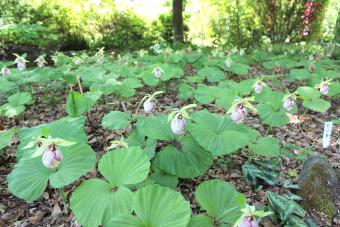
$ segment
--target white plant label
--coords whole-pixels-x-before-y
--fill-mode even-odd
[[[323,139],[323,147],[324,149],[328,148],[329,144],[330,144],[331,134],[333,122],[325,122],[324,128]]]

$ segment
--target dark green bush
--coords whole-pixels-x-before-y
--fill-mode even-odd
[[[138,16],[134,13],[130,11],[126,12],[119,12],[117,10],[111,18],[110,21],[100,27],[99,31],[103,36],[100,42],[95,45],[102,46],[107,48],[122,49],[130,49],[134,50],[147,47],[151,45],[155,37],[150,33],[150,29],[144,21]]]
[[[51,32],[50,29],[39,24],[25,24],[21,23],[17,24],[13,23],[12,24],[8,24],[0,26],[0,38],[3,42],[9,44],[26,45],[35,46],[44,49],[46,49],[52,46],[55,46],[60,38],[58,34]]]
[[[173,41],[173,34],[172,15],[172,12],[160,14],[157,20],[153,21],[151,27],[152,27],[153,35],[158,38],[158,39],[168,43],[172,43]],[[184,25],[184,34],[185,40],[187,40],[188,32],[189,32],[189,28],[187,24],[189,17],[189,15],[185,14],[183,15]]]

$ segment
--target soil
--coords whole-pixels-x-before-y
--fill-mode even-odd
[[[26,202],[17,198],[8,191],[6,176],[10,173],[15,163],[15,152],[19,142],[15,138],[10,146],[5,149],[0,160],[0,226],[79,226],[70,210],[66,211],[58,191],[49,187],[40,199],[32,203]],[[273,187],[264,185],[262,189],[255,192],[252,187],[243,180],[241,166],[247,159],[247,153],[240,153],[215,159],[214,163],[204,176],[186,180],[180,180],[177,189],[190,201],[194,214],[200,212],[200,208],[194,197],[195,188],[202,182],[209,179],[222,179],[232,184],[247,197],[248,203],[254,205],[267,204],[266,192],[270,191],[281,194],[290,191],[282,187],[283,179],[290,179],[293,183],[297,183],[297,177],[289,173],[294,170],[298,174],[302,167],[303,162],[299,159],[304,155],[299,148],[289,148],[285,151],[290,154],[280,158],[277,171],[281,174],[279,184]],[[334,125],[331,142],[329,148],[322,149],[322,138],[324,122],[340,117],[340,100],[332,100],[332,108],[323,114],[310,111],[303,118],[299,124],[292,124],[279,128],[273,129],[269,132],[284,144],[292,144],[301,148],[313,148],[312,154],[317,154],[327,157],[334,168],[340,168],[340,147],[338,139],[340,138],[340,126]],[[31,127],[67,116],[65,109],[66,97],[65,90],[59,91],[44,90],[40,87],[35,87],[35,105],[29,107],[22,116],[16,119],[4,119],[3,123],[6,129],[14,127]],[[100,102],[90,113],[91,125],[87,122],[86,129],[89,143],[96,152],[98,158],[104,153],[111,140],[119,140],[121,134],[127,134],[123,131],[115,132],[103,129],[100,125],[101,119],[106,113],[112,110],[127,111],[134,114],[140,99],[148,92],[144,88],[128,101],[120,102],[114,96],[110,97],[111,102],[109,106],[105,106],[104,102]],[[181,106],[185,103],[177,98],[175,94],[159,97],[156,113],[166,113],[169,105],[173,107]],[[245,124],[259,131],[263,135],[267,132],[267,126],[263,125],[257,114],[251,113],[246,118]],[[94,169],[65,189],[69,199],[72,191],[83,181],[89,178],[100,177],[99,173]],[[308,215],[314,218],[319,226],[326,226],[330,224],[324,214],[316,211],[309,211]],[[203,106],[213,112],[222,112],[211,105]],[[265,220],[265,226],[273,226],[269,220]],[[332,225],[340,225],[339,218]],[[53,97],[60,97],[56,104]],[[193,70],[190,66],[186,70]],[[187,71],[187,75],[193,73]]]

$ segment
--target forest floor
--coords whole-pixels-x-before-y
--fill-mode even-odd
[[[304,160],[311,154],[317,154],[326,157],[334,168],[340,168],[340,147],[339,143],[340,133],[340,127],[333,127],[332,138],[329,148],[322,149],[322,139],[324,122],[340,117],[340,100],[333,100],[331,109],[324,113],[318,113],[310,111],[301,119],[293,119],[292,121],[300,120],[300,123],[293,122],[287,126],[272,129],[269,133],[279,139],[282,143],[288,145],[282,150],[288,154],[280,158],[277,170],[280,174],[279,183],[275,186],[264,186],[259,191],[254,191],[251,185],[244,181],[241,165],[247,161],[247,155],[243,153],[216,158],[212,166],[204,176],[186,180],[181,179],[177,188],[190,202],[194,213],[199,211],[199,206],[194,197],[195,188],[203,181],[210,179],[222,179],[234,185],[238,191],[246,195],[249,205],[267,204],[266,190],[281,194],[290,191],[282,186],[283,180],[289,177],[292,182],[296,183]],[[6,177],[11,171],[15,163],[15,152],[19,142],[15,138],[11,145],[5,149],[3,154],[0,158],[0,226],[79,226],[69,208],[66,214],[59,192],[49,187],[40,199],[32,203],[21,200],[17,198],[9,192]],[[31,127],[50,122],[66,116],[65,106],[67,95],[64,90],[43,92],[41,88],[35,86],[35,105],[31,106],[18,119],[4,119],[4,125],[6,129],[14,127]],[[104,102],[100,102],[90,113],[91,125],[87,122],[85,130],[88,136],[88,142],[97,153],[97,157],[101,156],[112,140],[118,140],[123,135],[127,135],[127,131],[115,132],[103,129],[100,124],[102,117],[111,110],[126,111],[133,114],[141,99],[147,91],[142,87],[134,97],[127,101],[119,101],[112,96],[110,106],[105,106]],[[163,113],[167,112],[167,106],[180,106],[187,104],[177,98],[175,93],[159,99],[156,112]],[[246,125],[258,130],[263,136],[267,129],[255,115],[249,114],[245,121]],[[64,189],[69,198],[75,187],[87,178],[101,177],[98,172],[94,169],[78,180]],[[324,214],[316,211],[309,211],[308,215],[314,219],[320,226],[326,226],[330,224]],[[221,112],[212,105],[201,106],[213,112]],[[265,226],[273,226],[268,219],[264,221]]]

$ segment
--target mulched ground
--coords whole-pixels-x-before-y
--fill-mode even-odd
[[[49,188],[45,191],[43,197],[33,203],[26,202],[15,197],[8,191],[6,177],[12,169],[15,162],[15,151],[19,142],[15,140],[9,147],[4,150],[4,154],[0,159],[0,226],[79,226],[70,210],[66,214],[59,193],[55,189]],[[282,141],[282,143],[293,144],[299,147],[306,148],[310,147],[314,148],[314,154],[325,155],[335,168],[340,168],[340,144],[335,140],[340,138],[340,127],[333,128],[331,146],[327,149],[322,149],[322,138],[324,122],[340,117],[340,100],[332,101],[332,108],[324,114],[308,112],[304,118],[302,123],[289,125],[281,128],[273,129],[270,133]],[[245,182],[242,176],[241,166],[247,159],[245,152],[216,159],[213,165],[203,177],[179,181],[178,190],[190,201],[194,213],[199,212],[199,206],[195,200],[194,195],[195,189],[202,181],[210,179],[223,179],[233,184],[238,190],[247,196],[249,204],[267,204],[266,190],[281,194],[289,191],[282,187],[283,177],[277,186],[273,187],[264,186],[261,190],[254,192],[251,186]],[[18,119],[4,119],[4,128],[19,127],[30,127],[59,119],[67,115],[65,110],[66,96],[65,91],[43,91],[43,88],[36,88],[35,105],[29,107],[25,113]],[[87,122],[86,129],[89,143],[97,153],[97,157],[101,157],[111,140],[121,139],[119,135],[127,132],[112,132],[101,128],[100,123],[102,117],[111,110],[129,111],[127,112],[134,113],[139,101],[145,93],[151,93],[144,90],[127,102],[120,102],[112,95],[110,106],[105,106],[102,102],[91,111],[92,127]],[[298,159],[285,157],[279,160],[280,164],[278,170],[285,179],[289,179],[288,172],[292,170],[301,171],[302,163]],[[169,106],[181,106],[186,103],[177,99],[175,93],[159,99],[157,113],[167,112]],[[261,123],[257,115],[249,114],[244,124],[258,130],[263,136],[268,128]],[[69,186],[65,190],[69,197],[74,188],[87,178],[100,177],[96,170],[92,170],[79,180]],[[327,226],[327,219],[322,213],[310,210],[309,215],[316,220],[319,226]],[[299,150],[287,149],[293,156],[300,157]],[[218,112],[212,105],[203,106],[213,112]],[[265,226],[273,226],[269,221],[265,221]],[[294,182],[298,181],[296,177],[289,177]],[[58,102],[53,101],[53,97],[59,97]],[[339,225],[339,222],[333,224]]]

